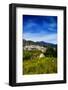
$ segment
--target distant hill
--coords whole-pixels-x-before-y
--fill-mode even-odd
[[[23,39],[23,46],[30,45],[37,45],[45,47],[50,46],[54,48],[57,47],[57,44],[48,43],[43,41],[38,41],[36,42],[28,40]]]

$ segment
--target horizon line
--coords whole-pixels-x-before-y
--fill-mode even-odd
[[[57,43],[52,43],[44,41],[36,41],[30,40],[22,39],[28,41],[39,42],[43,42],[53,44],[57,45]]]

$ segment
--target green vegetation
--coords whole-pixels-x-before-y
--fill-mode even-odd
[[[46,50],[46,52],[43,53],[46,56],[41,58],[39,57],[42,52],[38,50],[31,50],[31,51],[25,50],[25,51],[23,51],[23,73],[24,75],[27,75],[27,74],[31,75],[31,74],[52,74],[52,73],[57,73],[57,57],[56,57],[57,55],[55,55],[56,53],[55,53],[56,51],[55,51],[53,49],[48,47],[48,49]],[[51,51],[50,51],[51,50]],[[49,51],[50,51],[50,52]]]
[[[42,52],[38,50],[34,50],[28,51],[29,50],[24,50],[23,53],[23,60],[30,60],[34,58],[38,58],[36,57],[39,56]]]
[[[44,52],[44,55],[48,57],[57,57],[57,47],[53,48],[49,46],[48,45],[46,52]]]
[[[47,57],[38,59],[33,60],[35,59],[31,60],[26,61],[28,60],[26,60],[24,61],[23,68],[23,74],[44,74],[53,73],[57,73],[57,59],[53,57],[49,58],[50,57]]]

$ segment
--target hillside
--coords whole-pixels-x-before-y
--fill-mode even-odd
[[[36,42],[28,40],[28,41],[24,39],[23,40],[23,46],[30,45],[37,45],[45,47],[50,46],[54,48],[57,47],[57,44],[48,43],[43,41],[38,41]]]
[[[49,73],[53,74],[51,73],[57,73],[57,46],[56,48],[57,45],[49,43],[43,42],[44,41],[37,42],[31,41],[23,40],[24,47],[23,52],[23,73],[22,71],[23,75],[39,74],[51,74]]]

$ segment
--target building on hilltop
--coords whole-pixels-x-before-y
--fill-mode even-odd
[[[39,50],[43,52],[46,51],[46,48],[41,46],[35,45],[26,45],[25,47],[24,45],[24,50],[30,50],[28,51],[33,50]]]

